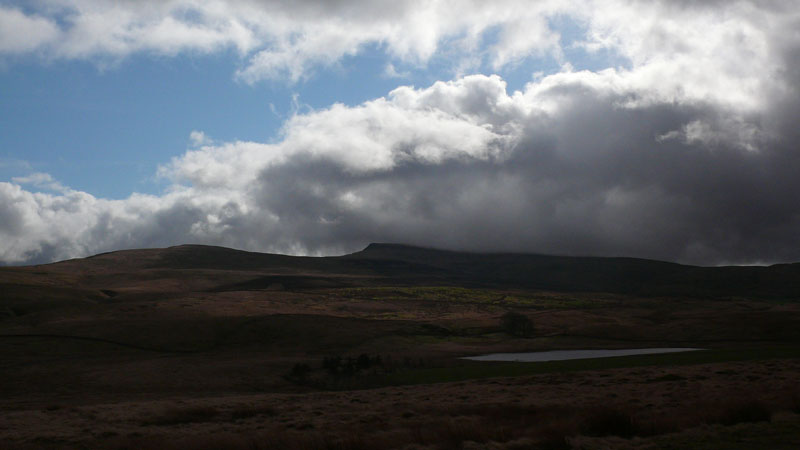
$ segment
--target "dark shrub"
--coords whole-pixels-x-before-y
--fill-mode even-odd
[[[362,354],[357,357],[356,365],[359,370],[363,370],[367,369],[371,366],[372,362],[370,358],[367,354]]]
[[[520,313],[511,311],[505,314],[501,317],[501,326],[506,332],[512,336],[519,337],[528,337],[533,335],[534,329],[532,321],[525,315]]]

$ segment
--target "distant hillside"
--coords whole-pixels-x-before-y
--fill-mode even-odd
[[[516,286],[558,291],[591,291],[651,295],[685,295],[695,297],[766,297],[800,299],[800,263],[775,265],[766,267],[755,266],[701,267],[645,259],[618,257],[577,257],[507,253],[474,253],[447,251],[394,244],[370,244],[364,250],[341,258],[381,261],[406,262],[431,268],[431,273],[446,273],[448,278],[467,284]]]
[[[44,265],[0,269],[0,283],[6,286],[29,285],[110,291],[148,280],[170,280],[170,289],[181,289],[182,282],[196,290],[222,291],[330,287],[392,285],[458,285],[470,287],[493,287],[538,289],[552,291],[602,292],[654,296],[686,296],[704,298],[760,297],[765,298],[800,299],[800,264],[782,264],[766,267],[701,267],[635,258],[572,257],[530,254],[457,252],[393,244],[371,244],[362,251],[338,257],[299,257],[251,252],[201,245],[185,245],[163,249],[126,250]]]

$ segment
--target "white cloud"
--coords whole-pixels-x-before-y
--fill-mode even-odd
[[[524,21],[514,20],[507,23],[500,32],[498,42],[492,46],[492,66],[494,70],[498,70],[509,64],[518,62],[532,55],[542,56],[547,53],[551,53],[559,60],[563,57],[561,49],[559,33],[551,29],[547,21],[549,15],[544,14]]]
[[[41,189],[65,193],[70,189],[63,185],[56,180],[48,173],[36,172],[26,176],[20,177],[13,177],[12,180],[15,183],[24,185],[25,183]]]
[[[196,0],[109,2],[97,0],[40,0],[25,8],[0,7],[0,54],[36,52],[48,58],[119,59],[140,51],[171,55],[186,51],[206,53],[235,49],[247,61],[235,74],[250,84],[266,78],[297,80],[312,76],[316,67],[336,64],[345,56],[357,54],[370,46],[380,47],[391,57],[388,68],[395,62],[421,66],[437,56],[454,61],[454,71],[480,66],[482,59],[496,71],[534,55],[549,55],[560,61],[564,58],[560,33],[553,21],[571,21],[587,31],[582,46],[593,51],[605,49],[630,61],[630,78],[662,101],[687,99],[725,101],[741,107],[759,107],[766,91],[785,69],[776,56],[787,44],[794,45],[799,38],[791,31],[800,25],[800,10],[789,1],[753,2],[646,2],[634,0],[517,1],[481,2],[468,1],[348,2],[283,2]]]
[[[406,78],[410,76],[410,72],[406,71],[398,71],[394,64],[390,63],[385,64],[384,71],[384,76],[388,78]]]
[[[6,7],[0,9],[0,54],[35,52],[47,58],[77,58],[104,61],[122,58],[141,51],[169,55],[185,52],[209,53],[234,49],[243,57],[244,66],[236,69],[236,77],[251,84],[266,78],[296,81],[313,75],[316,68],[338,64],[342,58],[376,46],[388,54],[387,75],[396,63],[423,66],[436,57],[452,62],[454,73],[468,72],[485,63],[497,71],[531,56],[547,55],[565,63],[560,30],[552,23],[571,22],[587,31],[581,45],[592,52],[604,49],[628,62],[627,80],[647,95],[635,101],[714,101],[751,109],[763,107],[770,90],[789,87],[778,85],[786,68],[778,54],[800,40],[792,31],[800,26],[800,10],[789,1],[753,2],[646,2],[635,0],[516,1],[483,2],[463,1],[431,2],[284,2],[193,0],[110,2],[95,0],[39,0],[25,9]]]
[[[212,144],[213,140],[206,136],[204,132],[196,130],[190,132],[189,138],[192,147],[198,147]]]
[[[34,15],[27,15],[17,9],[0,6],[0,54],[4,53],[17,54],[35,51],[44,46],[53,43],[58,37],[60,33],[58,27],[49,19]]]

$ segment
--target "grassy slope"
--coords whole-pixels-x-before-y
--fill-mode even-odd
[[[393,385],[414,385],[411,389],[425,390],[428,383],[451,383],[477,379],[575,373],[642,367],[671,368],[740,361],[795,360],[800,356],[798,264],[762,268],[701,268],[625,258],[571,258],[534,255],[480,255],[376,244],[359,253],[338,258],[299,258],[243,252],[216,247],[184,246],[169,249],[132,250],[42,266],[0,269],[0,334],[29,336],[0,337],[2,392],[5,404],[33,404],[36,409],[53,401],[87,403],[136,398],[154,402],[166,398],[198,399],[223,393],[252,396],[262,392],[303,392],[313,388],[284,379],[293,365],[305,362],[317,368],[326,355],[356,356],[365,353],[424,361],[421,367],[399,367],[390,372],[350,379],[335,386],[349,389]],[[650,346],[697,346],[711,349],[701,352],[539,363],[479,363],[454,359],[467,354],[561,348],[625,348]],[[511,339],[498,327],[498,317],[510,309],[524,313],[535,322],[536,339]]]

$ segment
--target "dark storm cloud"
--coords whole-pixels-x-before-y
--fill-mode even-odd
[[[353,175],[334,161],[308,162],[306,155],[297,155],[284,164],[263,171],[259,177],[258,203],[282,219],[270,233],[303,243],[312,251],[338,245],[353,250],[370,241],[390,241],[475,250],[528,251],[575,254],[630,255],[704,263],[800,260],[800,243],[795,232],[800,212],[800,183],[796,178],[800,164],[797,152],[780,138],[767,140],[757,151],[745,148],[737,141],[686,142],[685,135],[661,140],[656,138],[697,120],[710,124],[710,130],[728,135],[723,112],[707,106],[660,105],[631,109],[614,106],[624,99],[580,91],[567,94],[580,97],[573,107],[545,120],[529,120],[521,137],[500,160],[473,159],[454,160],[443,163],[409,162],[388,170]],[[338,201],[347,192],[355,193],[362,203],[358,207]]]

